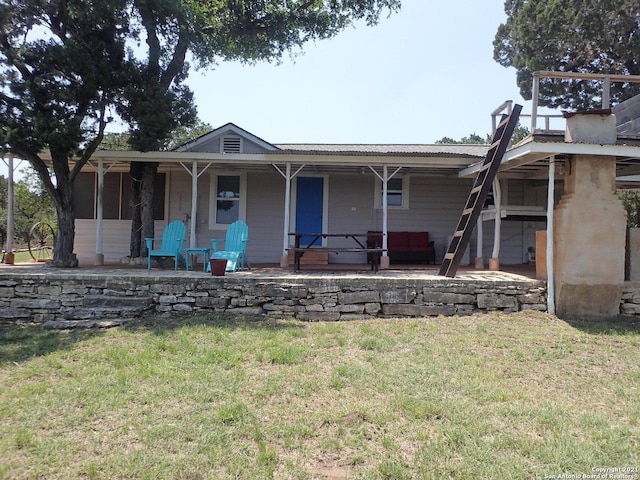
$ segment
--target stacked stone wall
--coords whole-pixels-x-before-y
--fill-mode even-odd
[[[336,321],[382,317],[409,317],[465,315],[494,311],[515,312],[528,309],[546,311],[546,284],[538,281],[516,282],[459,281],[439,278],[426,280],[378,278],[306,278],[298,280],[290,277],[263,279],[244,277],[184,277],[133,275],[121,277],[117,275],[107,276],[74,274],[54,275],[26,275],[0,276],[0,321],[41,323],[49,327],[101,326],[119,324],[135,318],[182,313],[231,313],[295,318],[305,321]]]

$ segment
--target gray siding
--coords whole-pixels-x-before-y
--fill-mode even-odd
[[[249,227],[249,242],[247,248],[247,253],[250,263],[275,263],[279,264],[283,246],[284,218],[285,179],[278,173],[249,173],[247,177],[247,223]]]
[[[437,261],[440,262],[448,245],[446,240],[453,234],[473,180],[448,177],[410,176],[409,209],[389,209],[388,230],[428,231],[435,244]],[[283,245],[285,181],[278,172],[251,172],[247,174],[247,210],[246,220],[249,226],[248,256],[251,263],[279,263]],[[333,174],[328,176],[329,207],[328,228],[329,233],[365,233],[369,230],[382,230],[382,210],[375,207],[375,176],[368,174]],[[189,246],[191,203],[191,177],[186,171],[174,170],[168,173],[166,221],[156,223],[156,236],[161,236],[165,223],[178,219],[187,224],[187,240],[184,247]],[[535,231],[545,229],[544,222],[523,222],[503,221],[501,254],[500,259],[503,264],[519,264],[524,262],[527,246],[535,246]],[[198,178],[197,247],[211,246],[211,238],[224,238],[225,230],[209,230],[210,187],[211,175],[217,171],[210,169]],[[116,262],[129,253],[130,221],[105,221],[104,232],[105,262]],[[95,220],[76,221],[76,251],[82,264],[93,264],[95,257]],[[530,204],[530,198],[541,198],[523,182],[511,181],[507,192],[508,202],[515,205]],[[365,263],[364,254],[331,254],[330,263]],[[484,257],[489,258],[493,248],[493,221],[484,223]],[[353,246],[352,239],[330,239],[330,246]],[[475,231],[470,242],[471,260],[476,257]]]

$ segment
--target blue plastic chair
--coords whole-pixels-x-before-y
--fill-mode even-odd
[[[232,272],[246,268],[252,269],[246,255],[246,246],[248,242],[248,227],[245,222],[238,220],[230,225],[227,230],[225,239],[211,239],[213,251],[210,258],[213,259],[227,259],[226,271]],[[220,242],[224,242],[224,249],[220,248]],[[210,264],[207,270],[210,271]]]
[[[174,269],[177,270],[180,263],[186,265],[185,260],[182,254],[182,248],[186,235],[186,228],[183,222],[176,220],[165,227],[163,234],[161,239],[151,238],[145,238],[148,254],[148,270],[151,270],[152,257],[174,257]],[[159,248],[153,250],[154,242],[160,242]],[[163,268],[162,258],[159,258],[159,265]]]

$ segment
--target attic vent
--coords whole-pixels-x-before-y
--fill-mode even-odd
[[[228,136],[223,138],[222,143],[222,153],[242,153],[242,138],[235,136]]]

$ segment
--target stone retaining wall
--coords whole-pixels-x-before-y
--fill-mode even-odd
[[[633,316],[640,315],[640,282],[624,282],[623,289],[620,313],[625,316]]]
[[[539,281],[515,282],[462,281],[438,278],[424,280],[371,277],[361,278],[284,278],[219,277],[203,276],[194,278],[140,275],[119,276],[58,274],[36,275],[27,274],[19,276],[0,275],[0,321],[41,323],[52,328],[105,326],[123,323],[130,319],[153,315],[169,315],[174,313],[223,312],[280,317],[294,317],[306,321],[333,321],[382,317],[415,317],[445,315],[467,315],[477,312],[501,311],[514,312],[527,309],[546,311],[546,284]]]

